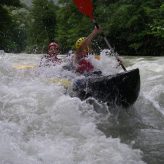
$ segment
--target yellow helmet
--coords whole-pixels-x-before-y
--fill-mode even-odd
[[[75,44],[75,48],[78,49],[79,49],[83,42],[86,38],[87,37],[82,37],[78,39]]]

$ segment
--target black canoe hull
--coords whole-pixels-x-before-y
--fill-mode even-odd
[[[74,86],[74,91],[78,97],[82,100],[84,100],[88,98],[88,97],[92,97],[96,99],[101,102],[105,102],[113,106],[121,106],[125,108],[127,108],[132,105],[134,104],[138,97],[140,89],[140,78],[139,69],[134,69],[132,70],[114,75],[108,76],[90,77],[83,79],[79,80]]]

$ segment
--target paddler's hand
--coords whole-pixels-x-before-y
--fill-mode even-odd
[[[123,64],[122,60],[118,57],[117,58],[118,64],[116,68],[119,66]]]
[[[93,31],[94,34],[97,34],[102,32],[102,28],[101,27],[97,28],[96,25]]]

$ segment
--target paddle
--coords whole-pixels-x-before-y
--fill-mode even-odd
[[[63,79],[65,78],[61,79],[63,78],[52,78],[48,79],[48,82],[60,85],[65,87],[66,88],[70,87],[72,85],[72,81],[67,79]]]
[[[73,0],[76,6],[81,13],[89,17],[93,23],[94,23],[97,28],[99,28],[99,26],[97,22],[95,20],[93,14],[93,5],[92,0]],[[105,35],[104,36],[104,32],[102,35],[104,39],[104,40],[111,51],[113,51],[114,53],[113,53],[115,57],[125,72],[126,71],[127,71],[124,65],[123,65],[118,57],[118,53],[117,52],[115,53],[113,49],[109,42],[108,41]]]
[[[23,70],[29,69],[33,69],[37,66],[36,65],[26,64],[21,64],[19,65],[13,65],[13,69],[14,68],[18,70],[22,70],[25,69]]]

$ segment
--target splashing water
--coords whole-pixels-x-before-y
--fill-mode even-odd
[[[75,97],[73,98],[66,94],[66,89],[62,86],[46,82],[46,77],[57,76],[70,76],[74,77],[74,74],[62,70],[61,66],[45,68],[39,72],[34,69],[15,69],[12,65],[21,63],[26,64],[39,64],[40,56],[21,54],[20,56],[13,54],[6,54],[6,57],[0,59],[0,73],[1,77],[0,84],[0,153],[0,163],[8,163],[17,164],[21,163],[26,164],[49,164],[53,163],[58,164],[109,164],[132,164],[130,163],[136,164],[143,163],[141,151],[121,142],[119,138],[106,137],[97,127],[99,115],[93,110],[93,106]],[[90,58],[96,65],[96,67],[102,70],[103,74],[111,74],[116,72],[115,65],[112,59],[104,55],[101,55],[102,61],[95,61],[91,56]],[[112,64],[113,69],[110,68]]]

